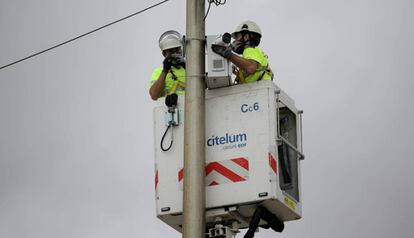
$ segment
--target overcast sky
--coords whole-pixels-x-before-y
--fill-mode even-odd
[[[173,29],[185,33],[185,0],[172,0],[163,5],[87,37],[16,65],[0,70],[0,238],[49,238],[182,237],[179,233],[155,218],[152,102],[148,94],[148,83],[153,68],[161,65],[162,57],[156,40],[163,31]],[[225,6],[212,7],[206,22],[206,34],[218,34],[233,30],[241,21],[251,19],[262,27],[263,37],[261,46],[270,58],[270,63],[276,74],[275,82],[295,100],[297,107],[304,110],[304,147],[306,159],[302,164],[303,219],[289,222],[282,234],[262,229],[255,237],[261,238],[282,237],[292,238],[413,237],[414,165],[413,151],[414,81],[414,2],[410,0],[289,0],[228,0]],[[0,0],[0,66],[44,49],[144,8],[159,1],[71,0]]]

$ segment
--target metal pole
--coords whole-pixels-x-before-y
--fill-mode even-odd
[[[205,175],[205,90],[205,84],[204,80],[205,68],[205,27],[203,18],[205,13],[205,0],[187,0],[186,45],[186,82],[185,105],[184,142],[184,186],[183,209],[183,238],[205,238],[205,187],[204,183]]]

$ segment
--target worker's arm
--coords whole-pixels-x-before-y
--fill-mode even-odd
[[[164,96],[164,93],[166,76],[171,68],[173,62],[172,62],[174,58],[173,58],[169,56],[163,60],[163,66],[161,74],[160,74],[155,82],[154,82],[149,91],[150,95],[153,100],[157,100],[160,97]]]
[[[229,60],[239,68],[243,70],[248,74],[252,74],[255,73],[258,67],[258,63],[255,61],[250,59],[246,59],[235,54],[231,54],[228,58]]]
[[[213,44],[212,47],[213,52],[214,52],[229,60],[239,68],[243,70],[248,74],[252,74],[255,73],[258,67],[258,63],[255,61],[251,59],[246,59],[240,56],[233,53],[232,48],[233,47],[227,46],[217,45]]]
[[[165,83],[166,74],[163,70],[160,75],[156,81],[154,82],[150,88],[149,93],[151,97],[154,101],[163,96],[164,93]]]

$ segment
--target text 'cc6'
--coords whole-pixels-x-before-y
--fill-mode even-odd
[[[260,103],[257,102],[253,103],[253,105],[246,104],[242,104],[241,108],[241,112],[244,113],[250,112],[259,111],[260,107],[259,108],[259,104]]]

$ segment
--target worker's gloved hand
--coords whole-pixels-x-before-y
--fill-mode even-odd
[[[185,62],[184,57],[180,56],[176,56],[172,58],[172,66],[177,67],[175,68],[179,68],[181,67],[185,68]]]
[[[231,47],[234,52],[238,54],[242,54],[244,50],[244,46],[245,44],[244,42],[239,40],[236,40],[231,43]]]
[[[215,44],[214,43],[211,47],[213,51],[214,52],[220,55],[225,58],[229,58],[232,54],[232,50],[230,46],[224,46]]]
[[[170,57],[166,57],[163,62],[163,72],[165,73],[169,73],[167,72],[171,69],[172,63],[172,58]]]

